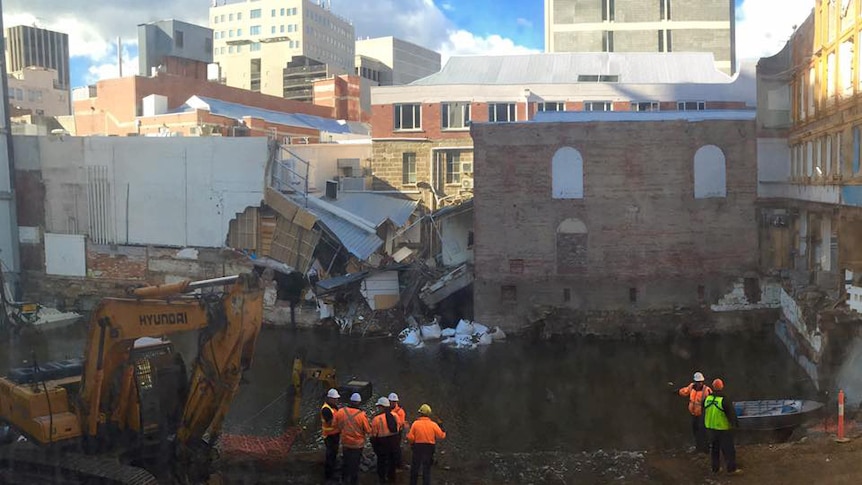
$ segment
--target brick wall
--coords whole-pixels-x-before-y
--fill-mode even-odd
[[[472,129],[475,145],[475,305],[477,321],[517,328],[549,307],[575,311],[643,311],[699,304],[699,285],[707,299],[717,299],[732,280],[757,267],[757,245],[754,203],[756,192],[756,142],[754,121],[711,121],[703,122],[667,121],[663,122],[548,123],[503,125],[477,124]],[[693,161],[696,150],[709,143],[721,147],[727,160],[727,198],[695,199],[693,195]],[[584,161],[584,199],[552,200],[550,163],[557,149],[568,145],[580,151]],[[558,240],[557,229],[563,220],[575,218],[587,227],[584,239],[570,233]],[[558,246],[567,253],[558,259]]]

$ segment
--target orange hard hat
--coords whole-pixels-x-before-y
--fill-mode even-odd
[[[724,386],[724,383],[722,379],[718,378],[717,378],[713,380],[712,386],[714,390],[723,390]]]

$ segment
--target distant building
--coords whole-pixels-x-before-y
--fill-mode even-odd
[[[756,88],[753,75],[733,78],[715,69],[711,55],[703,53],[559,53],[521,55],[452,57],[440,72],[407,85],[371,87],[373,152],[372,168],[376,190],[400,190],[424,197],[427,205],[434,208],[469,198],[473,190],[473,143],[469,126],[474,122],[508,123],[533,120],[541,111],[625,111],[647,116],[657,111],[755,110]],[[430,183],[432,192],[420,187]]]
[[[356,74],[382,85],[398,85],[407,84],[435,73],[441,69],[441,55],[437,52],[403,40],[390,36],[356,41]]]
[[[212,29],[176,20],[171,19],[138,25],[139,74],[143,76],[150,76],[156,71],[183,76],[207,79],[207,65],[213,63],[213,33]]]
[[[210,8],[209,23],[214,32],[214,61],[219,64],[218,80],[228,85],[272,95],[311,102],[312,97],[309,88],[315,76],[297,76],[296,68],[309,70],[326,75],[349,74],[354,72],[354,27],[349,21],[337,15],[325,4],[308,0],[257,0],[224,2]],[[314,62],[325,64],[323,68],[315,66]],[[302,82],[305,88],[297,88],[298,82]],[[296,57],[310,59],[315,62],[301,60]]]
[[[70,105],[69,90],[60,87],[57,70],[32,66],[19,71],[9,72],[8,85],[10,112],[13,117],[27,114],[52,117],[70,115]]]
[[[735,41],[735,0],[545,0],[545,43],[547,52],[711,52],[714,56],[717,69],[729,74],[736,72]]]
[[[5,34],[7,72],[21,71],[28,67],[34,66],[56,70],[58,75],[58,88],[69,90],[70,85],[69,56],[69,43],[67,34],[30,26],[19,25],[7,28]]]

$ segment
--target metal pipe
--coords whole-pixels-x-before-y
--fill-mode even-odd
[[[217,278],[190,282],[187,287],[187,291],[203,288],[222,285],[233,284],[239,279],[239,275],[233,275]]]
[[[129,293],[133,296],[141,298],[160,298],[172,295],[187,293],[194,290],[208,287],[231,284],[236,282],[240,277],[235,275],[212,279],[197,281],[184,280],[179,282],[131,289]]]

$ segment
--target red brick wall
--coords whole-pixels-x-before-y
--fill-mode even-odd
[[[421,105],[422,130],[413,131],[394,131],[394,105],[372,105],[372,138],[426,138],[434,140],[441,140],[454,139],[458,140],[470,137],[469,130],[442,130],[442,103],[426,103]],[[488,122],[488,103],[471,103],[471,121],[476,122]],[[525,103],[519,103],[517,108],[519,119],[523,121],[526,111]]]
[[[707,295],[722,295],[729,282],[757,268],[757,237],[754,205],[756,194],[756,134],[754,121],[711,121],[701,122],[669,121],[659,122],[551,123],[474,125],[475,277],[474,296],[477,321],[515,328],[525,323],[534,308],[545,306],[590,311],[672,308],[676,305],[698,305],[698,285],[704,285]],[[693,199],[693,161],[696,150],[709,143],[720,147],[726,156],[727,198]],[[568,145],[580,151],[584,162],[584,199],[552,199],[551,161],[557,149]],[[557,254],[557,229],[563,219],[579,218],[588,229],[584,266],[573,274],[558,271],[557,257],[572,258],[572,253]],[[515,286],[516,301],[503,300],[503,285]],[[629,289],[637,291],[637,303],[629,303]],[[570,301],[564,302],[564,290],[569,289]]]

